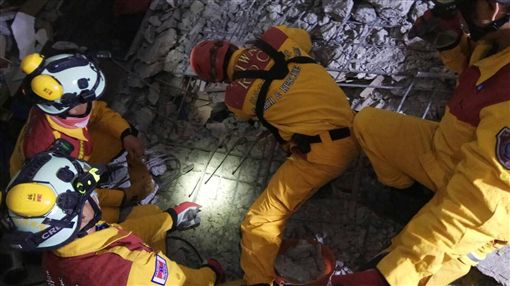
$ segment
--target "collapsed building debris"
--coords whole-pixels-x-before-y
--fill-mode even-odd
[[[432,120],[440,119],[447,98],[455,85],[456,77],[442,66],[435,50],[418,40],[408,40],[406,35],[415,19],[432,6],[431,1],[393,1],[379,0],[357,1],[312,1],[308,0],[290,1],[153,1],[139,31],[139,35],[127,55],[132,68],[128,84],[131,88],[123,93],[126,116],[131,117],[144,134],[149,145],[163,144],[172,146],[176,156],[182,162],[192,162],[195,168],[175,181],[162,193],[159,204],[164,205],[184,199],[197,182],[215,145],[228,134],[238,137],[247,136],[253,140],[260,127],[257,123],[238,123],[230,116],[224,119],[210,120],[215,104],[222,104],[223,84],[207,85],[195,79],[188,65],[188,55],[194,44],[206,38],[227,39],[239,45],[258,36],[262,31],[275,24],[285,24],[304,28],[309,31],[314,42],[314,56],[329,69],[332,76],[345,91],[355,111],[370,106],[392,110]],[[198,184],[200,194],[197,198],[199,202],[209,201],[201,228],[181,235],[187,239],[198,242],[200,247],[225,262],[228,276],[234,278],[242,276],[238,265],[239,251],[235,246],[239,244],[238,227],[246,210],[284,158],[271,138],[266,138],[256,146],[239,172],[232,175],[251,143],[239,145],[220,168],[218,164],[231,148],[235,138],[219,148],[205,171],[209,175],[218,167],[218,172],[208,185]],[[303,238],[319,233],[328,233],[326,243],[332,247],[344,269],[355,269],[380,251],[401,228],[400,224],[382,218],[358,202],[359,194],[351,193],[353,170],[332,184],[328,200],[317,198],[305,204],[289,223],[286,236]],[[377,192],[380,187],[365,160],[360,190]],[[324,213],[314,205],[325,204],[335,211]],[[228,206],[234,206],[235,211],[231,211]],[[201,237],[211,238],[205,242]]]
[[[208,85],[195,79],[188,66],[189,53],[194,44],[203,39],[216,38],[228,39],[239,45],[258,36],[262,31],[275,24],[285,24],[304,28],[309,31],[314,42],[314,56],[329,69],[331,75],[345,91],[355,112],[369,106],[392,110],[433,120],[440,118],[446,100],[455,84],[456,76],[446,71],[441,64],[434,50],[419,40],[408,40],[406,35],[415,19],[432,6],[431,1],[351,0],[342,1],[322,0],[234,1],[204,0],[153,0],[124,62],[116,62],[130,73],[111,101],[113,108],[122,113],[135,124],[150,149],[172,154],[172,161],[164,166],[169,170],[158,179],[161,189],[157,204],[166,208],[180,201],[190,199],[189,193],[196,187],[195,200],[204,205],[202,225],[198,228],[179,235],[195,244],[205,254],[217,258],[224,264],[229,280],[242,277],[239,261],[239,226],[247,209],[264,188],[269,178],[285,158],[271,137],[258,138],[261,128],[258,122],[237,122],[231,115],[222,113],[223,92],[225,88],[222,84]],[[391,238],[400,231],[403,225],[375,213],[360,201],[361,192],[386,192],[377,181],[366,158],[360,158],[360,168],[353,168],[319,192],[296,213],[288,224],[286,237],[311,238],[318,233],[327,234],[325,242],[336,254],[338,272],[345,273],[355,270],[387,246]],[[503,284],[510,285],[500,262],[481,264],[480,269]],[[190,256],[185,246],[176,248],[168,255],[183,263],[199,266],[201,262]],[[53,48],[86,50],[78,45],[61,42]],[[237,139],[244,136],[248,139],[246,143],[234,146]],[[201,175],[212,178],[208,184],[202,183]],[[505,257],[501,253],[496,254],[499,259]]]
[[[297,283],[309,283],[318,278],[325,271],[325,263],[323,258],[320,244],[313,244],[305,240],[300,240],[291,248],[287,249],[287,251],[277,256],[275,264],[275,271],[288,282]]]

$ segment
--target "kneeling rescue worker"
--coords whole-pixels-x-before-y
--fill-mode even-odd
[[[26,251],[44,251],[42,264],[48,285],[213,285],[224,278],[224,272],[219,262],[211,258],[199,269],[188,268],[169,259],[165,254],[150,247],[142,239],[118,225],[100,221],[101,213],[94,190],[101,173],[100,169],[83,161],[52,152],[43,152],[33,156],[11,181],[2,197],[6,199],[2,203],[2,223],[8,230],[3,236],[4,242],[14,248]],[[191,227],[198,221],[198,211],[193,203],[186,202],[168,210],[171,221],[166,230],[179,230]]]
[[[265,190],[249,209],[242,224],[241,261],[245,282],[249,285],[270,285],[275,279],[274,262],[279,248],[287,220],[316,190],[341,174],[358,152],[358,146],[350,132],[353,116],[349,103],[345,95],[325,69],[310,57],[312,45],[309,34],[305,30],[281,26],[269,28],[253,45],[243,48],[238,48],[229,42],[222,40],[206,40],[199,43],[193,48],[190,58],[191,66],[200,79],[211,82],[229,82],[225,96],[225,104],[239,119],[246,120],[257,117],[262,124],[272,132],[282,147],[290,154],[288,158],[273,176]]]
[[[447,285],[466,274],[470,268],[485,258],[487,254],[507,244],[510,239],[510,36],[510,0],[467,0],[447,1],[443,0],[417,20],[411,32],[437,46],[445,64],[459,74],[458,85],[446,107],[445,113],[440,122],[434,122],[386,111],[368,108],[358,113],[354,121],[355,134],[371,162],[380,181],[389,186],[404,189],[417,181],[435,192],[433,199],[420,210],[397,237],[377,265],[377,269],[338,277],[333,284],[348,286],[365,285],[429,285],[438,286]],[[470,36],[462,33],[461,18],[466,25]]]

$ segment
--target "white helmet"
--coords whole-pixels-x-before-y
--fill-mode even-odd
[[[65,114],[68,110],[79,104],[90,102],[99,98],[103,93],[105,89],[105,79],[104,75],[97,65],[85,55],[81,54],[62,54],[53,56],[46,59],[40,54],[35,53],[27,56],[21,61],[21,69],[27,76],[25,80],[24,87],[25,92],[30,94],[42,111],[48,114],[55,115]]]
[[[100,171],[85,162],[71,158],[55,152],[44,152],[36,155],[26,163],[18,174],[12,179],[3,195],[5,199],[2,208],[2,222],[7,231],[2,238],[13,248],[27,251],[38,250],[55,249],[68,243],[77,237],[85,234],[88,229],[95,226],[101,215],[101,211],[95,201],[91,196],[100,177]],[[82,209],[87,200],[95,211],[95,218],[80,230]]]

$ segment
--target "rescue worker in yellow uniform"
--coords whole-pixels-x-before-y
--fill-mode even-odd
[[[447,285],[466,274],[470,268],[485,258],[487,254],[505,245],[510,239],[510,22],[510,0],[444,0],[419,19],[411,31],[416,35],[436,45],[445,63],[459,74],[458,85],[446,107],[445,114],[439,123],[387,111],[370,108],[364,109],[356,115],[354,122],[355,134],[371,162],[380,182],[393,187],[403,189],[417,181],[436,193],[431,201],[424,206],[392,241],[392,245],[376,266],[379,272],[372,270],[342,277],[332,280],[339,285],[428,285],[438,286]],[[460,19],[464,20],[469,31],[469,37],[462,32]]]
[[[27,75],[24,81],[23,90],[32,99],[37,103],[31,111],[27,122],[20,134],[10,161],[10,172],[12,177],[19,170],[25,159],[46,150],[58,139],[62,139],[70,143],[73,149],[71,155],[76,158],[90,161],[96,163],[107,163],[122,152],[123,148],[129,152],[129,170],[132,186],[125,190],[98,190],[103,211],[103,219],[109,222],[118,222],[120,209],[125,204],[137,199],[142,199],[154,190],[154,185],[151,177],[145,166],[138,158],[144,154],[144,148],[142,142],[137,138],[135,132],[126,121],[117,113],[108,108],[105,102],[96,100],[104,93],[106,83],[104,75],[96,64],[85,55],[77,54],[62,54],[46,58],[39,54],[31,54],[24,58],[21,64],[21,68]],[[156,206],[150,206],[133,210],[135,216],[140,214],[147,213],[151,214],[158,211]]]
[[[219,40],[206,40],[199,43],[193,48],[190,58],[191,66],[200,79],[211,82],[229,82],[224,98],[226,105],[239,119],[248,119],[257,117],[263,125],[273,133],[281,145],[290,155],[273,176],[265,190],[251,206],[242,222],[241,261],[245,282],[249,285],[270,285],[275,279],[274,262],[278,252],[287,220],[316,190],[341,174],[358,153],[358,146],[350,132],[353,116],[349,103],[345,95],[325,69],[310,57],[312,45],[309,34],[305,30],[284,26],[276,26],[266,30],[253,46],[238,48],[227,41]]]
[[[44,152],[35,155],[23,167],[10,183],[3,195],[5,199],[2,206],[2,223],[8,229],[3,238],[5,243],[14,248],[26,251],[44,251],[42,265],[48,285],[187,285],[213,285],[224,278],[224,272],[218,261],[210,259],[200,268],[194,269],[178,264],[167,257],[161,252],[150,247],[139,237],[115,224],[109,224],[99,220],[101,211],[94,191],[101,174],[99,169],[83,161],[52,152]],[[164,226],[167,231],[182,230],[195,226],[199,221],[197,204],[186,202],[168,210],[167,215],[172,219]]]

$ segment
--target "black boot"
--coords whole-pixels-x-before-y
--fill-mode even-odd
[[[433,197],[434,193],[418,183],[416,183],[405,189],[398,189],[390,187],[385,187],[381,189],[370,191],[366,191],[361,194],[360,203],[366,206],[373,211],[381,216],[394,220],[396,222],[404,225],[408,223],[415,214]]]

